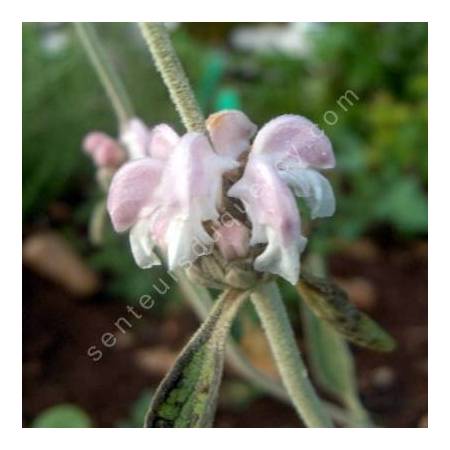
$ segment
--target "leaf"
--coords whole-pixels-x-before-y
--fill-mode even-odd
[[[303,320],[307,336],[309,352],[309,360],[318,382],[329,392],[339,397],[343,391],[351,391],[355,385],[355,379],[353,363],[346,344],[330,326],[313,315],[308,308],[303,307],[302,312]]]
[[[225,353],[225,344],[228,336],[231,323],[244,299],[248,296],[247,292],[230,289],[224,292],[216,303],[203,324],[191,339],[182,351],[174,365],[165,377],[154,395],[145,423],[145,427],[211,427],[213,422],[223,370]]]
[[[353,358],[347,343],[330,325],[316,317],[303,303],[301,308],[306,340],[308,359],[315,379],[323,389],[340,401],[350,410],[351,426],[368,427],[372,426],[369,416],[360,402]]]
[[[396,345],[394,339],[367,315],[361,312],[350,302],[346,293],[334,283],[327,279],[313,276],[303,272],[297,288],[305,303],[315,315],[329,324],[332,328],[354,344],[364,347],[383,352],[392,351]]]
[[[89,417],[83,410],[75,405],[67,404],[61,404],[49,408],[40,413],[35,419],[32,424],[32,427],[37,428],[87,428],[92,427],[91,419]]]

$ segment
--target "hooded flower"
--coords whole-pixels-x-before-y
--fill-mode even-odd
[[[216,221],[219,217],[218,209],[222,198],[222,182],[223,174],[240,166],[236,160],[245,149],[241,141],[247,142],[254,132],[254,125],[241,113],[236,111],[216,117],[213,124],[207,126],[212,130],[211,139],[214,147],[220,150],[215,151],[207,137],[199,133],[188,133],[180,138],[168,125],[162,124],[145,133],[140,126],[129,127],[123,138],[127,145],[144,151],[141,158],[128,162],[115,174],[109,190],[107,206],[114,228],[120,232],[130,229],[130,242],[132,251],[138,265],[144,268],[148,268],[160,262],[154,251],[157,245],[167,256],[170,269],[187,264],[209,251],[215,242],[204,227],[206,221]],[[232,132],[223,131],[232,124]]]
[[[210,116],[206,123],[209,137],[199,133],[188,133],[180,138],[169,125],[161,124],[150,130],[137,119],[130,122],[120,138],[128,150],[131,160],[120,168],[114,176],[109,190],[107,206],[114,227],[119,233],[130,229],[130,245],[138,266],[148,268],[161,262],[155,252],[155,246],[166,255],[171,269],[191,263],[198,257],[209,253],[215,244],[226,261],[247,256],[250,246],[259,246],[261,251],[253,262],[255,271],[274,273],[293,283],[297,282],[300,270],[300,255],[307,241],[301,232],[301,222],[294,195],[303,197],[309,206],[312,218],[333,215],[335,207],[334,195],[328,180],[317,170],[333,168],[335,164],[332,148],[328,139],[318,127],[304,117],[291,115],[280,116],[267,123],[257,134],[251,146],[251,140],[257,128],[241,111],[220,111]],[[227,195],[242,201],[248,219],[252,224],[251,234],[243,223],[236,220],[227,225],[220,224],[219,211],[223,205],[223,175],[228,172],[240,176],[237,170],[245,162],[245,168],[241,177],[232,186]],[[213,233],[207,223],[213,224],[217,232]],[[247,162],[242,156],[248,151]]]
[[[301,235],[300,219],[293,194],[304,198],[309,206],[312,218],[331,216],[336,208],[334,196],[330,183],[315,169],[328,169],[334,167],[335,161],[331,145],[328,139],[318,127],[302,116],[285,115],[274,119],[265,125],[256,135],[243,176],[229,191],[228,195],[242,200],[252,225],[251,245],[260,244],[267,244],[262,253],[255,259],[254,266],[256,270],[277,274],[294,284],[298,281],[300,269],[300,255],[306,244],[306,238]]]

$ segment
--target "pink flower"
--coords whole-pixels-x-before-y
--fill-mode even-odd
[[[244,174],[240,180],[229,190],[228,195],[240,199],[243,203],[252,225],[251,245],[267,244],[263,252],[255,259],[254,266],[255,270],[277,274],[294,284],[298,281],[300,270],[300,255],[308,241],[301,234],[300,219],[291,187],[296,196],[304,197],[310,208],[312,217],[324,217],[334,215],[335,203],[333,191],[327,179],[314,169],[326,169],[334,167],[335,160],[331,145],[328,139],[318,127],[302,116],[285,115],[274,119],[265,125],[256,135]]]
[[[188,133],[180,138],[169,125],[161,124],[150,130],[138,119],[131,121],[120,137],[132,159],[115,174],[109,190],[107,206],[114,227],[119,233],[130,229],[130,241],[132,252],[139,266],[147,268],[160,263],[155,251],[155,246],[167,256],[170,269],[192,263],[196,258],[210,252],[215,244],[226,261],[247,256],[250,246],[261,246],[262,250],[254,262],[254,270],[276,274],[295,284],[300,273],[300,255],[308,242],[301,232],[301,222],[294,195],[303,197],[309,206],[312,217],[324,217],[334,214],[335,202],[333,191],[327,179],[316,170],[334,168],[335,162],[331,143],[318,127],[304,117],[291,115],[280,116],[267,123],[257,134],[252,145],[251,140],[257,128],[241,111],[222,111],[209,117],[206,124],[211,142],[204,134]],[[241,200],[252,226],[251,234],[245,225],[235,219],[231,224],[220,224],[219,217],[223,196],[222,187],[224,174],[238,168],[241,156],[248,151],[248,158],[243,175],[229,190],[228,195]],[[205,228],[206,222],[213,224],[215,234]]]
[[[107,205],[114,228],[119,232],[130,229],[130,244],[135,259],[139,266],[146,268],[161,263],[155,253],[156,245],[167,255],[170,269],[187,264],[209,251],[215,242],[204,228],[204,223],[208,221],[217,221],[222,195],[222,178],[224,173],[237,168],[240,164],[235,160],[246,149],[244,143],[246,134],[247,147],[251,136],[254,132],[251,122],[241,113],[232,111],[208,123],[214,147],[221,151],[215,152],[206,136],[199,133],[188,133],[180,138],[168,125],[159,125],[146,134],[141,132],[142,128],[135,124],[122,137],[124,142],[137,149],[136,154],[144,148],[144,156],[123,166],[114,176],[109,191]],[[232,122],[232,133],[225,133],[222,128],[229,127]]]
[[[252,223],[252,228],[250,245],[267,244],[264,251],[257,257],[254,263],[254,267],[256,271],[275,273],[294,283],[299,273],[299,256],[306,244],[306,240],[301,234],[300,217],[298,213],[294,197],[273,166],[266,163],[260,158],[255,158],[248,164],[243,177],[229,190],[229,195],[240,199],[246,208],[246,212]]]

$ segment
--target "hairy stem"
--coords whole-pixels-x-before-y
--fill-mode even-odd
[[[267,335],[272,352],[284,384],[297,411],[308,427],[333,427],[332,422],[324,408],[309,379],[306,368],[302,360],[287,313],[277,287],[273,282],[260,287],[252,294],[251,298]]]
[[[201,132],[206,132],[205,120],[195,97],[180,61],[172,45],[167,29],[163,23],[154,23],[142,22],[140,26],[141,31],[147,43],[156,65],[170,94],[171,99],[175,106],[179,114],[184,125],[188,131]]]
[[[111,102],[120,126],[123,127],[134,115],[132,106],[122,82],[108,58],[100,42],[94,27],[91,23],[83,22],[77,22],[75,25],[76,30],[93,66],[94,67],[103,86]]]

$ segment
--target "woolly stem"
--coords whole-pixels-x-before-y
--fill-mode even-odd
[[[111,102],[119,123],[120,127],[124,127],[126,124],[134,115],[132,106],[123,84],[106,55],[105,50],[102,46],[94,27],[91,23],[83,22],[76,22],[75,27],[86,52]]]
[[[139,25],[144,38],[154,59],[157,69],[160,73],[183,123],[187,130],[202,133],[206,131],[205,124],[205,120],[197,102],[184,70],[178,57],[172,45],[169,34],[163,23],[152,23],[144,22]]]
[[[283,382],[298,413],[308,427],[333,427],[332,422],[325,410],[309,379],[307,371],[300,354],[289,319],[278,289],[274,282],[260,287],[250,296],[259,316],[266,334]]]

